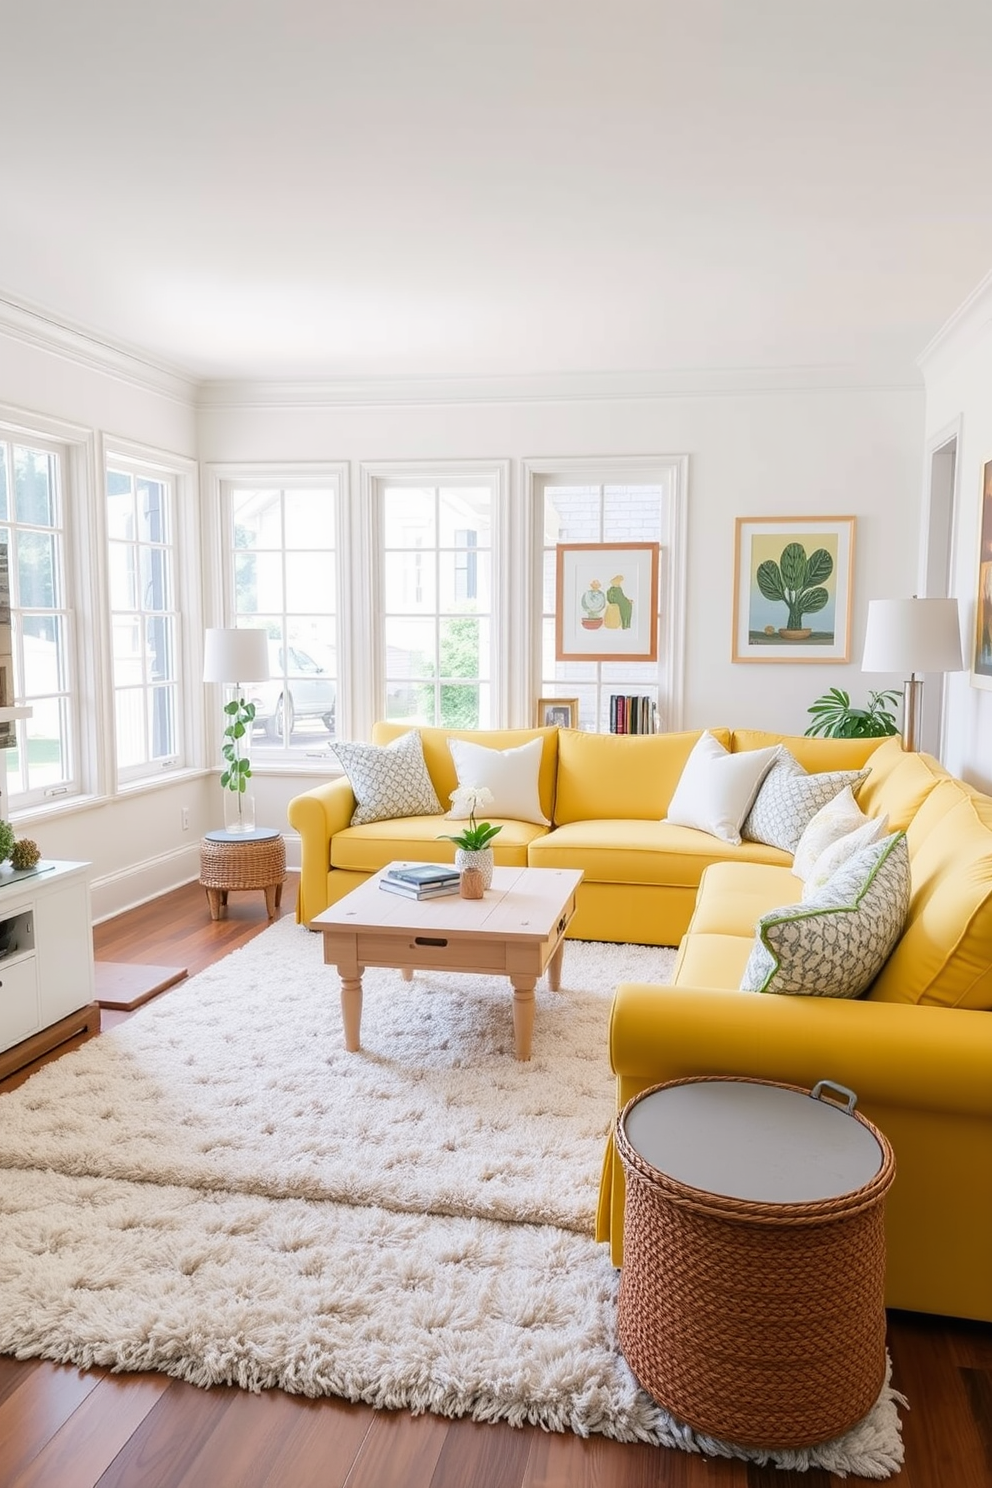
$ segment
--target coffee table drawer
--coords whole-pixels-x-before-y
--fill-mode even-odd
[[[506,944],[498,941],[470,940],[438,934],[405,932],[394,936],[371,933],[356,935],[357,960],[360,965],[417,968],[437,970],[462,970],[483,973],[503,973],[506,969]]]

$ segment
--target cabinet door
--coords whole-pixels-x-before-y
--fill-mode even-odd
[[[92,1001],[94,989],[93,957],[88,882],[83,876],[38,895],[35,905],[35,937],[41,1022],[46,1027]]]
[[[27,956],[6,965],[0,960],[0,1051],[20,1042],[39,1029],[40,1020],[35,956]]]

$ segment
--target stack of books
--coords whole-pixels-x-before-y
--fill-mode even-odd
[[[380,877],[379,885],[381,889],[416,899],[426,899],[459,892],[460,873],[451,865],[440,865],[424,863],[394,865]]]
[[[644,733],[654,733],[658,731],[657,711],[653,699],[649,696],[636,696],[610,695],[610,732],[617,734]]]

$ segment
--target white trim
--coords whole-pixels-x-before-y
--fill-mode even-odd
[[[951,357],[956,356],[992,321],[992,270],[990,270],[944,323],[917,358],[917,365],[923,373],[925,380],[929,380],[940,363]]]
[[[38,306],[32,306],[5,293],[0,296],[0,332],[68,361],[84,366],[190,407],[197,404],[198,379],[190,372],[161,360],[138,347],[129,347],[96,331],[73,325]]]
[[[699,368],[628,372],[603,372],[494,376],[408,377],[381,377],[299,380],[205,380],[197,388],[197,406],[202,410],[298,409],[307,410],[335,407],[379,407],[397,405],[494,404],[548,402],[653,400],[662,398],[705,397],[799,393],[814,391],[920,391],[923,380],[914,363],[873,367],[827,366],[765,368]]]

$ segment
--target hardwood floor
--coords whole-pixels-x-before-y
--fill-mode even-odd
[[[836,1488],[868,1481],[816,1472],[800,1474],[646,1447],[503,1426],[378,1411],[332,1399],[313,1401],[272,1391],[258,1396],[223,1387],[202,1390],[158,1375],[117,1375],[0,1356],[0,1488],[255,1488],[705,1488]],[[902,1420],[907,1453],[898,1488],[988,1488],[992,1483],[992,1327],[910,1314],[890,1314],[889,1333],[895,1383],[911,1400]],[[100,959],[186,965],[191,975],[267,928],[262,894],[232,894],[227,920],[211,922],[203,889],[194,883],[95,928],[94,944]],[[297,882],[290,877],[281,913],[292,914]],[[0,1082],[0,1093],[27,1079],[30,1069]],[[104,1010],[104,1028],[133,1014]]]

